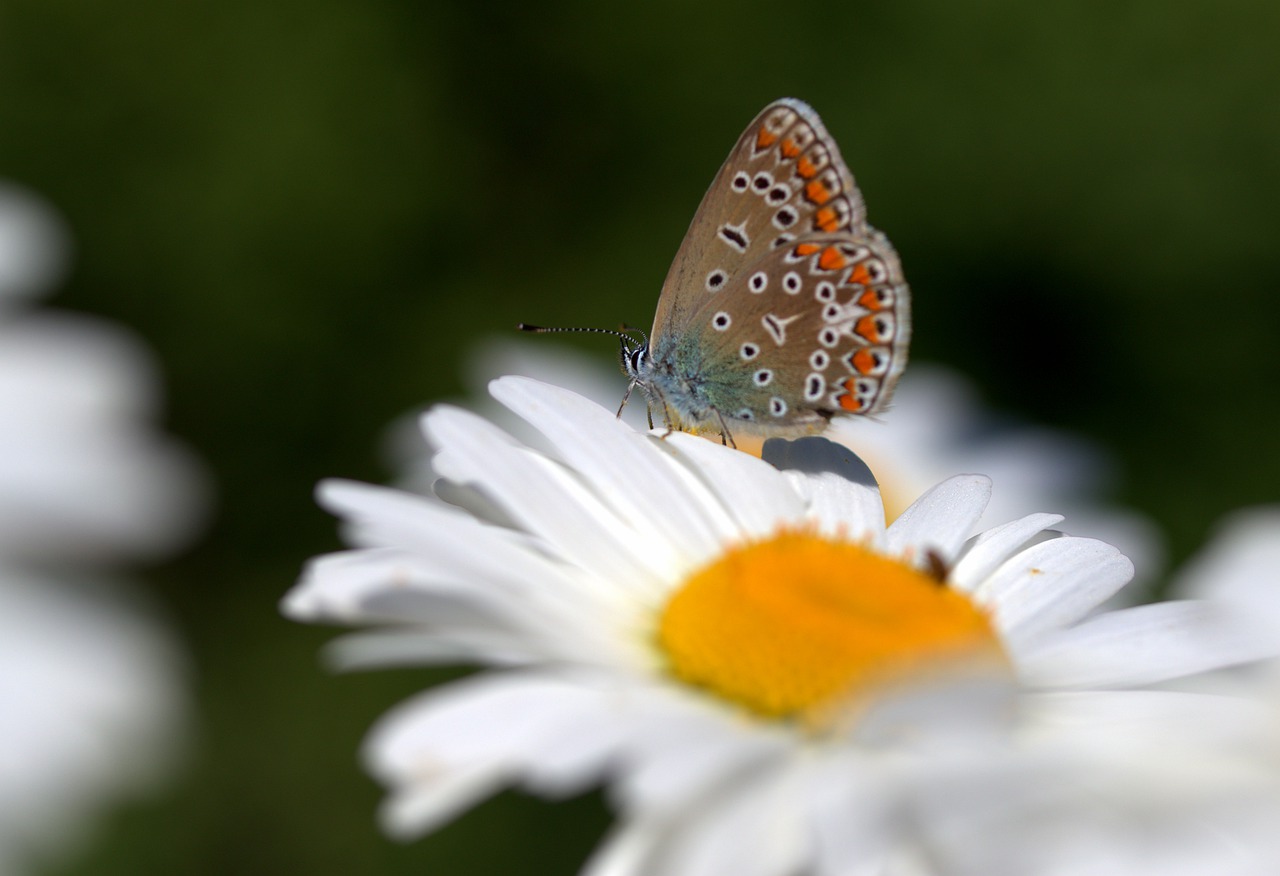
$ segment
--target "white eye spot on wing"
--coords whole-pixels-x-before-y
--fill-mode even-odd
[[[825,380],[821,374],[815,373],[810,373],[806,379],[804,397],[806,401],[815,401],[821,397],[825,389]]]

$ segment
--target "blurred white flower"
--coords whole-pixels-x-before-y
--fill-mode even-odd
[[[1213,539],[1178,570],[1170,585],[1172,591],[1190,598],[1206,598],[1232,605],[1272,627],[1280,638],[1280,504],[1242,509],[1227,516],[1221,523]]]
[[[1253,767],[1268,776],[1280,792],[1280,505],[1263,505],[1237,510],[1223,519],[1211,541],[1180,568],[1171,583],[1170,592],[1187,598],[1206,600],[1237,616],[1237,623],[1249,623],[1256,634],[1276,643],[1275,658],[1241,670],[1213,676],[1210,687],[1222,692],[1259,699],[1272,711],[1274,722],[1270,731],[1248,755],[1253,759]]]
[[[68,238],[60,218],[41,198],[14,184],[0,180],[0,306],[9,307],[14,301],[44,295],[61,278],[68,256]]]
[[[173,767],[185,705],[183,670],[185,661],[162,626],[125,594],[101,581],[79,581],[0,565],[0,875],[34,872],[42,861],[52,862],[77,846],[99,810],[120,798],[151,789]]]
[[[386,717],[366,743],[369,768],[391,789],[385,824],[398,835],[422,834],[508,783],[556,796],[605,782],[620,813],[619,825],[586,870],[593,876],[732,874],[743,876],[944,873],[989,849],[997,875],[1004,834],[983,830],[992,823],[1016,832],[1021,811],[1068,816],[1090,806],[1094,781],[1111,775],[1150,777],[1234,734],[1245,719],[1215,697],[1145,687],[1251,658],[1262,648],[1199,603],[1172,603],[1088,615],[1128,581],[1133,567],[1114,547],[1091,539],[1044,536],[1061,517],[1036,513],[974,535],[992,490],[988,478],[966,474],[942,481],[887,524],[878,491],[832,475],[781,471],[749,455],[678,432],[663,438],[638,432],[578,395],[527,379],[503,377],[491,386],[495,398],[542,435],[545,452],[521,443],[474,414],[443,406],[424,418],[442,501],[395,490],[335,481],[320,488],[321,502],[344,519],[356,549],[316,559],[282,606],[292,618],[380,626],[340,642],[336,654],[349,665],[478,661],[496,669],[421,696]]]
[[[0,184],[0,497],[0,874],[27,873],[67,852],[91,828],[93,815],[108,803],[147,787],[171,767],[186,701],[182,654],[140,598],[115,576],[122,563],[171,551],[193,532],[202,507],[199,471],[189,454],[153,430],[157,391],[153,366],[135,337],[103,321],[32,306],[30,299],[46,292],[61,272],[68,247],[61,223],[38,197],[8,184]]]
[[[824,436],[853,450],[873,471],[891,520],[927,488],[957,472],[976,471],[991,476],[995,489],[984,519],[994,525],[1038,509],[1062,514],[1072,533],[1098,538],[1119,547],[1135,564],[1138,580],[1126,590],[1126,598],[1135,598],[1138,586],[1155,578],[1163,562],[1162,540],[1154,523],[1136,512],[1115,506],[1106,498],[1118,479],[1112,463],[1100,448],[1072,435],[1019,422],[985,407],[971,381],[952,369],[914,361],[900,380],[890,410],[875,418],[836,418]],[[601,366],[600,358],[586,356],[546,338],[494,339],[480,346],[471,358],[469,382],[479,410],[512,431],[517,438],[538,444],[534,432],[489,403],[484,388],[490,379],[505,374],[524,375],[569,388],[607,408],[617,408],[627,384],[621,374]],[[421,455],[421,441],[402,428],[396,455],[408,464]],[[645,428],[644,399],[633,399],[623,412],[623,418],[637,428]],[[752,445],[751,436],[743,436],[742,447]]]
[[[0,556],[60,564],[153,556],[172,548],[192,531],[200,507],[193,499],[193,466],[189,456],[149,426],[156,407],[155,369],[134,337],[102,321],[52,311],[0,312],[0,474]]]

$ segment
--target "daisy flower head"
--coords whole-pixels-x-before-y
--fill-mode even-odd
[[[1093,539],[1050,535],[1062,517],[1039,512],[978,533],[992,484],[982,475],[955,475],[927,491],[887,525],[879,491],[832,473],[782,471],[755,457],[685,434],[644,434],[572,392],[523,378],[501,378],[490,387],[495,399],[542,434],[544,450],[532,449],[473,413],[441,406],[424,417],[439,498],[344,482],[322,484],[320,502],[344,519],[354,549],[314,559],[282,607],[293,618],[373,626],[336,644],[348,665],[471,661],[492,670],[420,695],[385,717],[366,743],[368,767],[390,788],[384,822],[397,835],[421,835],[507,784],[554,796],[605,783],[620,816],[616,828],[586,868],[592,876],[914,872],[966,830],[967,819],[1005,817],[1001,804],[1070,786],[1088,764],[1109,770],[1141,753],[1147,736],[1114,726],[1145,727],[1198,709],[1194,695],[1161,697],[1158,709],[1133,688],[1236,660],[1227,633],[1182,608],[1128,609],[1086,617],[1130,580],[1132,565],[1116,548]]]

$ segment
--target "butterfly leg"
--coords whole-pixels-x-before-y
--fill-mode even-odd
[[[722,445],[728,446],[737,449],[737,445],[728,429],[727,425],[721,413],[717,410],[713,408],[720,425]]]
[[[678,422],[677,418],[673,417],[671,410],[664,397],[662,400],[663,408],[663,415],[666,426],[666,431],[662,437],[665,439],[675,431],[679,431],[671,424]]]
[[[670,410],[664,397],[660,397],[662,403],[664,420],[666,428],[660,437],[663,441],[677,430],[672,426],[673,420]],[[649,411],[649,426],[652,431],[654,427],[651,408]]]
[[[629,383],[616,414],[616,418],[620,419],[627,403],[634,388],[637,384],[637,381],[633,379]]]

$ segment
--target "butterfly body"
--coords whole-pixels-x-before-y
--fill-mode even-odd
[[[882,234],[866,224],[864,203],[838,150],[815,113],[799,100],[783,99],[768,105],[745,130],[704,197],[663,285],[652,332],[646,344],[624,347],[621,363],[632,381],[664,415],[669,427],[697,431],[797,434],[820,431],[834,416],[882,411],[905,364],[910,331],[909,294],[896,252]]]
[[[741,390],[735,383],[741,378],[706,344],[695,335],[666,335],[655,337],[655,345],[647,350],[636,373],[637,383],[647,394],[651,403],[662,405],[669,426],[692,431],[721,428],[716,412],[737,410]]]

